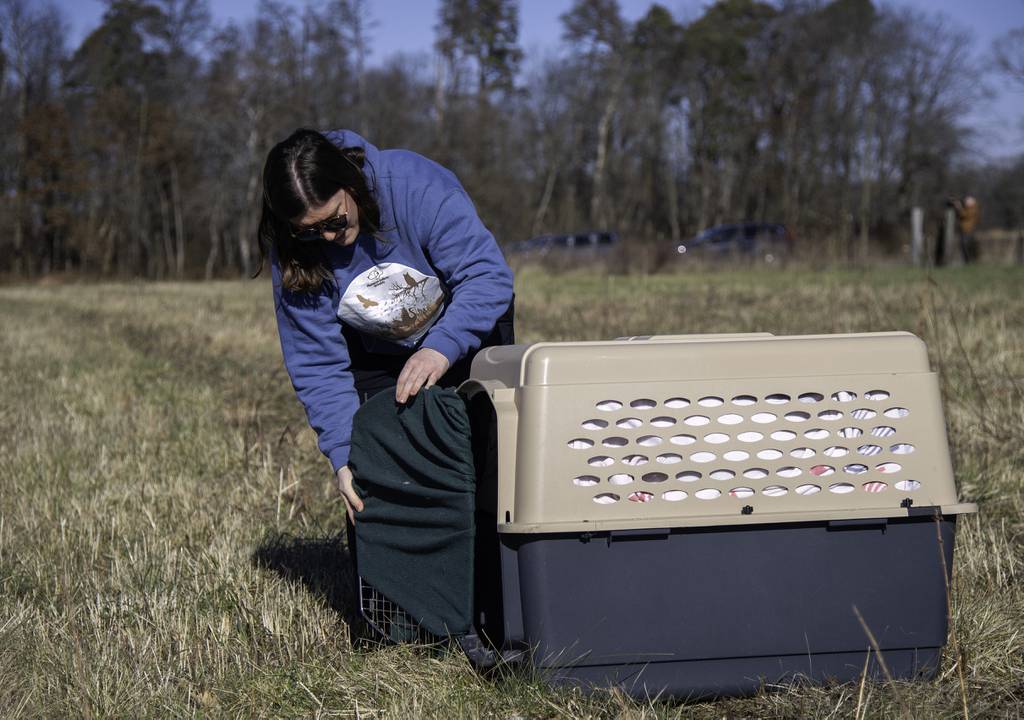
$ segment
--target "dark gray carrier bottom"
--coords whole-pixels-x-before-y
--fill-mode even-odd
[[[947,633],[947,583],[952,562],[955,516],[922,515],[908,518],[702,528],[553,534],[501,534],[477,539],[477,607],[481,630],[497,647],[529,647],[534,667],[552,682],[602,687],[617,685],[635,696],[699,697],[750,694],[762,687],[804,676],[814,682],[853,680],[861,675],[871,643],[864,627],[869,628],[890,672],[895,678],[934,677]],[[878,678],[883,673],[872,651],[867,672]]]

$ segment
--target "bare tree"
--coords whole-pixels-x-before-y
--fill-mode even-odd
[[[1024,85],[1024,27],[1013,29],[996,39],[993,44],[993,54],[997,67],[1009,77],[1018,83]]]
[[[574,5],[560,17],[564,27],[563,37],[579,53],[578,61],[586,66],[590,93],[598,105],[592,186],[590,201],[590,218],[600,226],[606,226],[614,213],[607,190],[609,142],[614,116],[619,107],[626,78],[625,46],[626,28],[617,0],[575,0]]]
[[[11,228],[13,257],[11,269],[18,275],[53,269],[63,255],[66,215],[55,207],[60,168],[54,155],[62,143],[59,134],[64,119],[58,96],[60,81],[58,70],[65,54],[64,41],[67,29],[54,5],[33,6],[23,0],[1,0],[0,5],[0,52],[4,58],[3,95],[14,94],[13,115],[10,122],[14,145],[5,152],[12,159],[13,176],[9,180],[12,191]],[[30,236],[40,239],[34,248],[27,246]],[[63,217],[62,227],[57,227]]]

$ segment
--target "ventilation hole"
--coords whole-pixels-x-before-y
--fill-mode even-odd
[[[710,478],[717,481],[724,481],[733,479],[737,475],[733,471],[726,469],[717,469],[708,474]]]
[[[777,416],[775,414],[767,412],[761,412],[759,413],[755,413],[751,418],[752,421],[756,423],[763,424],[771,423],[777,419]]]
[[[905,455],[914,452],[915,446],[911,444],[907,443],[900,443],[891,445],[890,450],[893,454]]]
[[[687,470],[676,474],[676,479],[683,482],[693,482],[700,479],[703,475],[697,471]]]
[[[763,468],[749,468],[743,472],[743,476],[748,479],[755,480],[760,480],[766,478],[768,475],[768,471]]]
[[[835,468],[832,466],[821,464],[811,466],[810,473],[817,477],[821,477],[828,476],[835,473]]]
[[[817,440],[823,439],[829,436],[829,431],[821,428],[815,428],[804,432],[804,436],[808,439]]]
[[[921,482],[914,480],[903,480],[896,482],[894,486],[900,491],[909,492],[917,490],[921,487]]]
[[[777,470],[777,474],[781,477],[789,478],[796,477],[802,474],[801,469],[793,466],[785,466]]]
[[[790,453],[791,456],[798,459],[807,459],[813,457],[815,454],[815,450],[808,447],[800,447],[793,449]]]
[[[637,439],[637,444],[646,447],[652,447],[660,444],[664,441],[661,437],[652,435],[645,435]]]
[[[738,498],[746,498],[750,497],[754,495],[754,489],[747,487],[737,487],[730,490],[729,493],[730,496]]]
[[[721,492],[717,489],[711,488],[705,488],[700,490],[696,491],[695,495],[698,499],[705,500],[710,500],[715,499],[721,496]]]
[[[577,450],[582,449],[588,449],[594,446],[594,442],[591,440],[582,438],[579,438],[568,441],[567,446],[571,449]]]
[[[749,453],[741,450],[731,450],[726,452],[725,452],[723,456],[725,460],[736,462],[744,461],[750,458]]]
[[[868,467],[865,465],[857,463],[849,464],[843,467],[844,472],[851,474],[862,474],[868,471]]]
[[[857,452],[862,455],[869,456],[877,455],[882,452],[882,448],[880,446],[872,444],[866,444],[858,447]]]
[[[699,399],[698,404],[703,407],[713,408],[721,406],[725,401],[720,397],[714,396],[707,396]]]
[[[680,490],[669,490],[662,493],[662,499],[671,502],[677,502],[683,500],[687,497],[687,492]]]
[[[749,395],[738,395],[731,399],[732,404],[739,406],[749,406],[754,404],[757,402],[757,398],[753,396]]]
[[[779,393],[771,394],[765,397],[765,402],[771,404],[782,404],[786,403],[790,401],[790,396],[785,394]]]
[[[620,496],[613,493],[602,493],[594,496],[594,502],[600,504],[610,504],[620,501]]]
[[[684,408],[690,405],[689,400],[680,397],[676,397],[665,400],[664,405],[667,407],[675,409]]]
[[[857,395],[854,391],[842,390],[844,391],[837,391],[830,396],[833,401],[842,402],[850,402],[856,399]]]
[[[901,407],[893,407],[885,410],[883,414],[888,418],[897,419],[905,417],[909,414],[909,410],[905,408]]]
[[[719,423],[729,425],[735,425],[743,422],[743,417],[740,415],[732,413],[728,413],[720,416],[717,419]]]
[[[631,466],[638,466],[648,463],[648,457],[640,454],[631,454],[626,456],[622,460],[623,464]]]
[[[668,480],[668,475],[664,473],[658,472],[653,472],[644,474],[641,479],[645,482],[652,483],[659,483],[664,482]]]
[[[880,481],[871,481],[863,484],[862,487],[866,492],[873,493],[877,493],[885,491],[888,487],[887,483]]]
[[[781,458],[784,453],[780,450],[771,448],[758,451],[756,457],[763,460],[775,460]]]
[[[812,495],[820,492],[821,488],[820,486],[813,484],[803,484],[795,487],[795,492],[799,495]]]
[[[670,443],[678,445],[688,445],[692,444],[697,440],[694,436],[686,434],[681,434],[673,436],[669,439]]]
[[[751,443],[763,440],[764,436],[763,434],[755,431],[748,431],[737,434],[737,439],[743,442]]]
[[[709,452],[698,452],[691,454],[690,459],[695,462],[702,463],[706,463],[711,462],[716,459],[716,454]]]
[[[641,502],[643,503],[651,501],[654,497],[652,493],[644,491],[633,491],[628,497],[629,500],[633,502]]]
[[[588,430],[598,430],[606,428],[608,425],[608,421],[597,419],[588,419],[581,424],[582,428]]]
[[[655,461],[661,464],[674,464],[678,463],[682,461],[682,457],[680,455],[673,453],[665,453],[657,456]]]
[[[667,416],[659,416],[651,419],[651,425],[655,427],[669,427],[675,424],[677,420],[673,417]]]
[[[657,403],[653,399],[645,398],[641,398],[630,401],[630,407],[636,409],[651,409],[656,407]]]
[[[856,438],[862,436],[862,430],[858,428],[854,427],[843,427],[837,433],[839,437],[850,439],[848,438]]]
[[[599,478],[592,475],[582,475],[574,478],[573,481],[574,485],[585,487],[590,487],[599,484]]]
[[[597,409],[608,412],[618,410],[622,408],[623,404],[616,400],[603,400],[596,404]]]
[[[692,415],[694,416],[689,416],[684,419],[684,424],[691,426],[702,426],[706,425],[711,421],[708,417],[701,415]]]
[[[602,441],[602,445],[609,447],[623,447],[629,444],[627,438],[615,436],[606,438]]]
[[[788,430],[777,430],[779,431],[772,432],[770,436],[773,440],[785,442],[786,441],[790,441],[796,438],[797,434],[795,432]]]
[[[806,412],[800,411],[795,411],[784,414],[785,420],[792,422],[805,422],[810,418],[810,414]]]
[[[859,408],[852,411],[851,416],[855,419],[860,420],[873,419],[877,414],[877,412],[871,409],[865,408]]]
[[[823,451],[825,455],[829,457],[833,457],[837,458],[846,456],[849,452],[848,448],[841,446],[830,446]]]
[[[762,492],[765,496],[772,497],[777,497],[787,495],[788,490],[785,486],[777,485],[770,485],[763,488]]]
[[[896,473],[902,470],[902,465],[895,462],[884,462],[879,464],[875,468],[876,471],[884,474],[891,474]]]
[[[843,482],[829,484],[829,491],[836,494],[846,494],[854,491],[854,487],[852,484]]]
[[[613,458],[606,456],[595,456],[588,459],[588,464],[595,467],[606,467],[611,465],[615,462]]]
[[[631,474],[619,473],[611,475],[608,479],[609,483],[616,485],[626,485],[632,483],[635,479]]]
[[[825,410],[818,413],[817,416],[819,419],[827,421],[835,421],[841,419],[843,416],[843,412],[836,410]]]
[[[711,444],[721,444],[730,441],[730,436],[726,434],[722,433],[711,433],[704,436],[704,441]]]
[[[891,396],[887,391],[881,390],[872,390],[865,393],[864,397],[868,400],[875,401],[879,401],[887,399]]]
[[[616,421],[616,426],[622,429],[635,429],[642,426],[642,421],[637,418],[624,418]]]
[[[815,403],[823,401],[823,395],[819,393],[813,392],[807,392],[809,393],[804,393],[799,396],[799,401],[803,403]]]
[[[871,429],[871,435],[877,437],[889,437],[895,434],[895,428],[888,426],[877,426]]]

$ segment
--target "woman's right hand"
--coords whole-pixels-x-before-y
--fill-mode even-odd
[[[354,512],[359,512],[363,510],[364,506],[362,501],[355,491],[352,484],[353,476],[347,465],[338,469],[336,477],[337,479],[337,486],[345,504],[347,513],[350,521],[355,522]]]

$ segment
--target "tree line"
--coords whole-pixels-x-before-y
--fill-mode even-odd
[[[68,46],[67,22],[56,7],[28,0],[0,0],[0,272],[19,278],[55,272],[146,278],[227,277],[254,272],[261,167],[268,149],[297,127],[354,129],[380,147],[408,147],[455,170],[498,239],[506,243],[539,234],[597,228],[615,230],[629,247],[665,247],[715,223],[743,220],[785,223],[814,254],[854,263],[900,246],[911,206],[938,207],[950,193],[982,193],[992,222],[1021,225],[1023,159],[986,172],[973,163],[965,113],[982,97],[984,69],[974,63],[970,38],[942,17],[865,0],[800,1],[720,0],[686,23],[655,2],[637,22],[627,22],[615,0],[576,0],[561,17],[563,46],[541,57],[527,57],[520,46],[518,3],[513,0],[442,0],[431,54],[396,53],[371,66],[367,59],[379,30],[369,0],[329,0],[302,7],[262,0],[248,21],[213,24],[207,0],[109,0],[101,21],[75,49]],[[1007,73],[1020,72],[1015,44],[1001,50]]]

